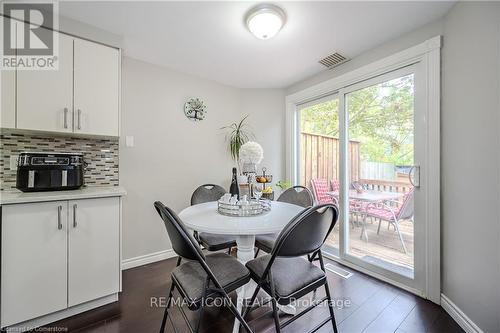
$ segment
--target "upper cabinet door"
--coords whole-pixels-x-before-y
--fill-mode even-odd
[[[80,39],[75,39],[74,44],[74,100],[75,124],[74,122],[75,133],[115,136],[119,136],[119,71],[120,61],[118,49],[116,49]]]
[[[22,129],[39,130],[55,132],[73,132],[72,117],[73,79],[73,38],[66,35],[55,32],[55,37],[59,39],[58,70],[17,70],[17,128]],[[23,31],[19,26],[23,23],[18,23],[18,39]]]
[[[0,85],[1,89],[0,102],[0,127],[5,128],[15,128],[15,70],[0,70],[0,78],[1,82]]]
[[[0,127],[5,128],[15,128],[15,73],[16,73],[14,69],[8,70],[1,69],[0,72],[0,85],[1,89],[0,98]],[[4,24],[9,25],[11,24],[11,19],[1,16],[0,17],[0,36],[3,36],[3,30]]]

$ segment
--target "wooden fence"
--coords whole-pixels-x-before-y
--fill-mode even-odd
[[[330,180],[339,179],[339,167],[340,159],[339,154],[340,150],[339,143],[339,139],[335,137],[302,132],[300,141],[301,163],[300,167],[301,177],[301,184],[309,187],[311,179],[322,178]],[[349,141],[349,149],[351,158],[350,169],[350,177],[351,181],[357,181],[360,177],[360,153],[359,149],[360,143],[356,141]]]
[[[310,188],[310,179],[323,178],[328,180],[339,179],[339,167],[340,159],[339,154],[340,150],[338,138],[330,136],[301,132],[300,146],[301,157],[300,162],[301,184]],[[349,141],[350,165],[350,181],[357,181],[368,189],[405,193],[411,188],[411,184],[407,181],[398,180],[392,181],[372,179],[360,179],[360,142],[356,141]]]

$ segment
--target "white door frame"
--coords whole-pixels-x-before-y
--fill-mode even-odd
[[[422,170],[427,173],[421,178],[426,180],[427,193],[425,205],[427,208],[425,214],[419,222],[424,224],[425,236],[425,248],[420,250],[424,252],[424,274],[423,291],[420,295],[438,304],[440,303],[441,292],[440,281],[440,58],[441,36],[437,36],[422,43],[344,74],[290,95],[286,96],[286,145],[285,149],[286,163],[286,176],[294,182],[298,181],[298,170],[297,163],[299,155],[299,147],[296,134],[299,126],[297,109],[300,105],[312,100],[331,94],[356,83],[417,63],[422,70],[425,90],[419,92],[423,97],[421,107],[426,121],[427,135],[425,145],[425,160],[422,165]],[[401,287],[406,287],[396,280],[374,273],[373,275]],[[372,273],[354,265],[350,265],[368,274]],[[339,225],[342,233],[343,225]],[[413,292],[412,288],[406,288]]]

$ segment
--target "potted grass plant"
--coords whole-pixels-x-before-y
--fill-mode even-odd
[[[227,131],[226,136],[226,142],[228,145],[228,150],[232,159],[236,164],[240,173],[241,173],[241,168],[239,154],[240,149],[242,145],[254,138],[254,135],[251,131],[249,126],[246,121],[249,115],[247,115],[241,119],[241,121],[233,123],[227,126],[220,128]]]

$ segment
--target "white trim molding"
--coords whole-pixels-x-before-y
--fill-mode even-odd
[[[421,291],[412,287],[399,282],[385,276],[376,272],[371,271],[363,267],[351,262],[342,260],[339,258],[323,250],[323,256],[342,265],[352,269],[356,271],[376,278],[384,282],[388,283],[401,289],[407,291],[420,297],[424,297]]]
[[[62,310],[39,317],[26,321],[8,326],[5,331],[8,332],[24,332],[32,329],[33,328],[41,327],[50,323],[56,322],[65,318],[71,317],[84,312],[118,301],[119,299],[119,293],[115,293],[110,295],[94,300],[87,302]],[[33,331],[37,331],[36,329]]]
[[[178,256],[172,249],[167,249],[169,250],[165,250],[152,253],[123,260],[122,263],[122,270],[124,270],[144,265],[152,263],[171,258]]]
[[[298,111],[303,104],[338,92],[342,110],[342,93],[349,90],[354,85],[412,65],[417,66],[420,74],[419,79],[423,88],[418,101],[423,115],[423,122],[426,126],[421,137],[425,138],[424,149],[422,156],[421,166],[423,171],[422,178],[422,184],[426,191],[425,202],[421,202],[425,210],[425,216],[419,217],[423,224],[419,232],[420,245],[418,259],[415,264],[415,275],[418,279],[418,286],[407,284],[409,288],[420,290],[419,294],[439,305],[441,301],[441,275],[440,226],[441,222],[440,205],[440,68],[440,52],[442,41],[441,36],[436,36],[419,44],[384,58],[300,91],[286,97],[285,132],[285,159],[286,178],[298,182],[298,169],[299,145],[296,134],[299,130]],[[343,147],[341,154],[341,164],[346,168],[347,159],[346,154],[347,148]],[[343,251],[344,245],[341,237],[341,246],[340,253],[343,261],[347,261]],[[339,115],[340,123],[346,123],[342,111]],[[404,282],[402,278],[399,280],[391,278],[393,284]],[[345,207],[347,202],[341,197],[341,201]],[[346,137],[342,133],[341,126],[341,137]],[[343,223],[340,230],[343,232]],[[344,192],[346,188],[344,183]]]
[[[466,333],[483,333],[483,331],[455,304],[445,295],[441,293],[441,305],[444,310],[453,318]]]

